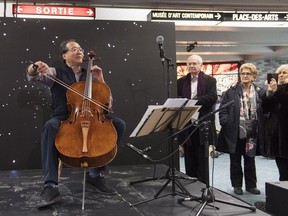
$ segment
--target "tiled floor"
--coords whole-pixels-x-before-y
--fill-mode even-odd
[[[204,216],[212,215],[231,216],[239,215],[252,216],[267,216],[270,215],[228,194],[217,189],[213,190],[213,195],[217,198],[215,203],[202,200],[203,195],[200,189],[205,186],[204,183],[191,181],[187,176],[180,172],[176,172],[177,180],[173,187],[172,180],[176,178],[167,178],[167,166],[162,164],[157,165],[156,169],[152,164],[148,165],[111,166],[105,173],[105,178],[108,184],[117,190],[117,194],[113,196],[100,194],[91,188],[87,186],[84,195],[82,186],[83,176],[83,169],[79,168],[63,168],[58,188],[62,196],[61,201],[54,205],[39,209],[35,208],[36,202],[42,190],[42,179],[41,170],[21,170],[1,171],[0,174],[0,216],[49,216],[53,215],[70,216],[88,216],[92,215],[119,216],[190,216],[200,214]],[[153,181],[145,181],[138,184],[134,181],[141,180],[145,180],[154,173],[157,177],[166,176],[163,180],[158,179]],[[85,198],[83,203],[83,194]]]
[[[229,155],[227,154],[223,154],[216,158],[210,158],[210,184],[216,188],[223,191],[251,204],[253,204],[258,201],[265,201],[265,182],[274,182],[279,180],[279,176],[277,167],[274,160],[268,159],[261,156],[257,156],[256,159],[257,182],[257,186],[261,193],[260,195],[254,195],[249,193],[244,190],[244,195],[237,195],[233,193],[233,189],[231,185],[230,176],[230,172],[229,168],[230,164]],[[185,173],[184,158],[180,156],[180,171]],[[245,183],[242,188],[245,189]],[[212,165],[214,161],[214,166]]]

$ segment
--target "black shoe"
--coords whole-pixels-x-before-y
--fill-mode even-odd
[[[98,192],[98,193],[108,195],[116,195],[117,193],[116,191],[112,189],[105,183],[105,179],[101,176],[93,177],[95,178],[91,177],[87,172],[86,177],[86,182],[87,182],[89,186],[93,186],[90,188],[92,188]]]
[[[46,186],[40,195],[37,201],[36,202],[36,207],[39,208],[45,207],[56,203],[60,201],[61,200],[61,196],[57,187],[53,188],[55,187],[50,186]]]
[[[238,195],[242,195],[243,193],[243,191],[241,187],[234,187],[234,193]]]
[[[246,191],[251,193],[254,194],[259,195],[261,193],[259,189],[255,188],[246,188]]]

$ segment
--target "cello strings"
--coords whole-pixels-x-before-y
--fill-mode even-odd
[[[59,84],[64,87],[80,96],[98,106],[105,110],[105,111],[110,112],[111,112],[108,107],[107,105],[106,107],[106,105],[94,100],[94,99],[91,98],[82,94],[82,93],[72,88],[68,85],[59,79],[49,74],[42,74],[44,75],[48,78]]]

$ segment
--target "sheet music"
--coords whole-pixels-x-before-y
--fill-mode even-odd
[[[179,129],[183,129],[186,124],[190,121],[194,122],[194,121],[198,119],[199,112],[198,112],[201,107],[202,106],[197,105],[186,108],[188,107],[184,107],[181,113],[175,121],[173,122],[172,127],[175,128]]]
[[[153,111],[158,110],[162,110],[163,106],[161,105],[149,105],[147,109],[142,118],[132,133],[131,133],[130,137],[134,137],[138,135],[138,133],[143,125],[144,125],[147,120],[152,113]]]
[[[172,109],[175,108],[179,109],[179,107],[182,107],[185,102],[187,104],[183,107],[182,111],[176,120],[173,122],[172,127],[175,128],[181,129],[191,120],[192,122],[198,119],[199,113],[200,112],[198,112],[201,107],[202,106],[197,105],[196,106],[197,100],[193,100],[185,98],[168,98],[165,103],[164,102],[163,108],[168,108]]]
[[[147,109],[142,118],[132,133],[131,133],[130,137],[135,137],[147,135],[156,132],[165,130],[170,123],[173,129],[181,129],[193,118],[198,118],[197,113],[201,106],[194,105],[197,103],[197,100],[191,100],[184,98],[170,98],[162,105],[149,105]],[[183,107],[184,103],[186,105]]]
[[[163,108],[178,108],[180,107],[188,100],[187,104],[186,103],[185,107],[190,107],[194,106],[197,102],[197,100],[189,100],[190,99],[184,98],[168,98],[164,104],[163,103]]]
[[[189,100],[185,106],[186,107],[192,107],[196,105],[197,101],[198,100]]]

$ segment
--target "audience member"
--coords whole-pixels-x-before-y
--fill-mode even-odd
[[[278,75],[278,84],[276,79],[272,78],[268,85],[267,93],[263,97],[263,101],[262,105],[264,112],[269,112],[268,117],[266,125],[265,136],[265,155],[275,158],[276,164],[278,168],[279,174],[279,181],[288,181],[288,64],[284,64],[279,67],[276,71]]]
[[[187,75],[177,80],[178,96],[184,98],[197,100],[196,105],[201,105],[199,112],[199,119],[203,116],[212,111],[217,99],[216,82],[215,78],[205,74],[201,69],[203,62],[201,57],[197,55],[191,55],[187,60],[187,69],[189,72]],[[198,129],[192,134],[190,138],[187,137],[197,126],[191,126],[191,127],[179,135],[179,139],[180,145],[188,138],[188,141],[183,145],[184,149],[185,164],[186,174],[189,176],[198,178],[199,181],[206,182],[205,152],[204,143],[201,142],[200,136],[203,137],[203,134],[200,135],[201,131]],[[204,121],[211,120],[211,130],[210,137],[213,137],[216,133],[214,121],[215,121],[214,116],[210,116],[210,118]],[[197,123],[200,124],[201,122]]]
[[[220,108],[227,103],[234,100],[233,104],[219,111],[219,116],[221,128],[218,138],[218,142],[216,150],[222,152],[230,153],[230,177],[234,193],[239,195],[243,194],[242,185],[243,187],[243,173],[244,171],[245,186],[247,191],[253,194],[260,194],[260,190],[256,186],[257,182],[255,162],[255,155],[262,152],[264,136],[264,121],[263,112],[261,106],[261,98],[265,91],[254,84],[253,83],[257,76],[257,69],[252,63],[245,63],[240,68],[240,81],[227,90],[224,95],[221,103]],[[243,155],[244,161],[244,170],[242,170],[242,164],[241,160]]]

